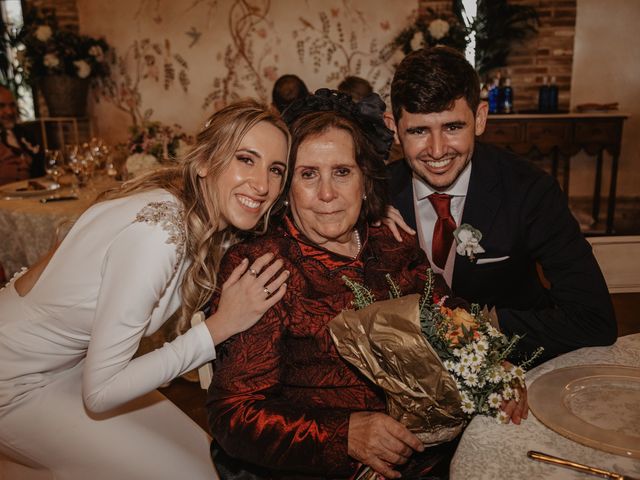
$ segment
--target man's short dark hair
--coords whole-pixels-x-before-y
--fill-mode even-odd
[[[353,76],[347,76],[338,86],[336,90],[349,94],[355,102],[359,102],[364,98],[373,93],[373,88],[369,82],[361,77]]]
[[[309,92],[305,84],[298,76],[291,74],[287,74],[278,78],[275,83],[272,92],[272,102],[279,112],[282,113],[286,108],[288,106],[296,100],[304,98],[308,96]]]
[[[420,113],[425,114],[444,111],[451,109],[457,99],[464,98],[475,116],[480,100],[480,85],[479,78],[474,68],[466,59],[463,54],[452,48],[442,46],[413,51],[403,59],[396,70],[391,86],[391,97],[392,109],[395,121],[399,121],[403,109],[410,113]]]

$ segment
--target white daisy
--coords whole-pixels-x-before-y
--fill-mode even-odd
[[[514,390],[508,385],[506,385],[503,389],[501,393],[504,400],[509,400],[513,398],[514,394]]]
[[[497,338],[503,335],[502,334],[502,333],[491,325],[490,324],[487,328],[487,332],[490,337]]]
[[[492,368],[489,372],[487,377],[489,381],[490,382],[496,384],[501,382],[502,380],[501,369],[497,368]]]
[[[470,387],[474,387],[478,385],[478,377],[476,373],[470,372],[467,376],[463,376],[464,380],[464,383]]]
[[[464,413],[471,414],[475,413],[475,406],[474,404],[471,400],[467,399],[462,401],[461,407]]]
[[[499,411],[496,416],[497,421],[502,424],[504,424],[508,423],[509,419],[509,416],[503,411]]]
[[[525,374],[525,372],[523,368],[519,366],[516,366],[512,371],[513,375],[518,379],[520,380],[524,380]]]
[[[502,400],[501,394],[493,392],[495,393],[490,394],[487,400],[488,405],[492,408],[495,409],[499,408],[501,404]]]

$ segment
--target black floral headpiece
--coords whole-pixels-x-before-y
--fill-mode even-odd
[[[318,90],[313,94],[292,103],[283,113],[284,120],[290,127],[298,118],[310,113],[326,111],[334,111],[352,120],[360,127],[367,139],[381,157],[387,160],[394,136],[393,131],[387,128],[383,119],[383,114],[387,106],[378,94],[372,93],[357,103],[352,100],[351,96],[345,93],[325,88]]]

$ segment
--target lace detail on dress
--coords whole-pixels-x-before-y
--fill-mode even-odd
[[[167,244],[175,244],[177,249],[177,259],[173,269],[175,274],[184,257],[186,241],[186,235],[184,225],[184,209],[175,202],[169,201],[163,201],[161,202],[151,202],[141,209],[136,216],[135,221],[156,225],[160,225],[164,231],[168,233]]]

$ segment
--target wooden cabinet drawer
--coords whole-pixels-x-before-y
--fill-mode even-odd
[[[512,143],[517,143],[521,141],[523,137],[522,132],[522,128],[523,124],[520,122],[492,122],[490,118],[487,123],[485,131],[480,139],[486,143],[493,144],[504,145]]]
[[[575,127],[575,138],[576,142],[585,143],[617,143],[620,141],[619,137],[621,130],[617,121],[605,120],[584,120],[576,122]]]
[[[526,135],[527,141],[535,145],[540,145],[544,146],[549,145],[558,146],[562,146],[568,143],[571,137],[571,125],[566,122],[556,122],[552,121],[546,122],[539,121],[537,122],[530,122],[527,126],[527,131]]]

